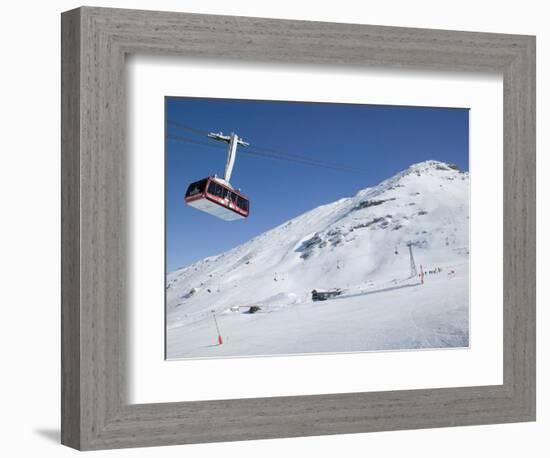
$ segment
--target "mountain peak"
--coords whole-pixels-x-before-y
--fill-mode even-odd
[[[425,171],[429,170],[450,171],[454,171],[461,172],[460,168],[457,165],[435,160],[428,160],[413,164],[406,169],[405,172]]]

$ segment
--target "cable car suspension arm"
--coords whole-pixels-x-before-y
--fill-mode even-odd
[[[228,143],[228,147],[227,158],[224,175],[224,180],[229,183],[231,176],[236,157],[237,149],[237,145],[248,146],[250,145],[242,139],[238,137],[234,132],[227,136],[220,132],[218,133],[212,133],[207,134],[209,138],[219,141],[222,141]]]

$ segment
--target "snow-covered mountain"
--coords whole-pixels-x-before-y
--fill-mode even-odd
[[[426,161],[412,166],[376,186],[359,191],[356,195],[311,210],[225,253],[207,258],[167,275],[167,354],[169,358],[383,350],[468,346],[469,176],[454,166],[436,161]],[[342,295],[323,302],[311,302],[311,290],[341,287]],[[412,244],[417,269],[426,271],[425,284],[421,285],[418,277],[410,278],[410,262],[408,244]],[[217,337],[214,315],[224,339],[223,345],[215,345]],[[261,308],[256,314],[246,313],[253,304]]]

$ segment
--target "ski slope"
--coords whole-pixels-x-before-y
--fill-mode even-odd
[[[415,165],[371,188],[361,190],[354,196],[315,208],[225,253],[205,259],[167,274],[166,345],[168,358],[217,357],[461,347],[469,346],[469,174],[437,161],[427,161]],[[322,302],[311,302],[311,289],[342,288],[341,296]],[[427,274],[423,285],[418,277],[411,278],[407,243],[412,243],[417,267],[422,265]],[[214,314],[223,338],[223,345],[218,345]],[[261,309],[253,314],[245,313],[254,304]]]

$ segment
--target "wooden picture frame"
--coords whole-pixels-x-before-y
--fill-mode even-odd
[[[84,7],[62,13],[62,444],[82,450],[288,437],[525,421],[535,420],[535,37],[527,36],[328,23]],[[504,302],[503,385],[432,389],[151,404],[128,404],[126,394],[126,280],[125,91],[125,54],[148,53],[283,62],[395,67],[502,73],[504,84]]]

